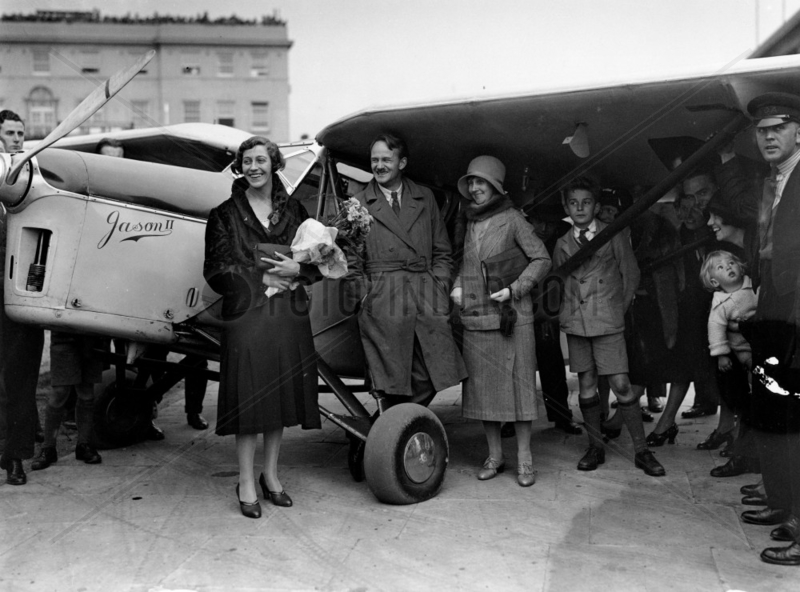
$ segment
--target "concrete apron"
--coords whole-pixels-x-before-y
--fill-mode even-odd
[[[365,483],[353,483],[347,468],[347,441],[342,431],[326,421],[322,430],[287,429],[281,453],[281,480],[296,504],[291,509],[278,508],[262,501],[263,515],[258,521],[241,517],[234,492],[237,476],[234,438],[213,435],[217,385],[210,385],[204,414],[213,428],[199,433],[185,424],[182,386],[167,394],[156,423],[166,431],[167,439],[104,452],[102,465],[86,465],[74,459],[74,432],[60,434],[59,461],[45,471],[28,472],[28,486],[0,485],[0,590],[148,591],[315,590],[403,591],[408,590],[598,591],[619,590],[739,590],[772,592],[798,590],[800,570],[763,564],[757,556],[764,547],[787,544],[769,541],[770,527],[747,526],[739,521],[739,486],[759,480],[757,474],[714,480],[708,470],[724,462],[716,453],[694,449],[717,424],[717,416],[678,421],[681,430],[676,445],[654,449],[668,475],[652,479],[633,467],[631,442],[626,433],[608,445],[606,463],[592,473],[574,469],[586,446],[586,436],[567,436],[547,423],[543,409],[534,425],[533,446],[537,483],[529,489],[516,485],[516,443],[504,440],[508,470],[491,481],[479,482],[475,477],[487,453],[482,426],[460,418],[460,388],[440,392],[431,408],[444,423],[450,443],[450,463],[442,491],[431,501],[407,507],[378,504]],[[571,377],[571,403],[577,419],[576,384]],[[326,407],[339,408],[333,395],[321,395]]]

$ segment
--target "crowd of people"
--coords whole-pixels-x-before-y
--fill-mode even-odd
[[[476,155],[456,185],[463,198],[451,241],[432,192],[404,175],[410,156],[403,138],[384,132],[368,146],[373,179],[354,196],[374,219],[363,253],[351,259],[347,295],[357,301],[359,328],[378,414],[407,401],[427,406],[441,389],[462,383],[464,417],[482,421],[489,453],[475,476],[486,482],[505,470],[502,437],[516,436],[516,479],[523,488],[536,484],[530,427],[537,417],[536,374],[540,376],[548,419],[567,434],[582,434],[570,411],[559,331],[566,335],[570,370],[578,375],[578,403],[589,444],[576,469],[591,472],[605,462],[605,443],[627,429],[634,447],[633,465],[654,478],[667,474],[651,449],[675,442],[680,431],[675,418],[692,384],[695,401],[684,417],[720,414],[717,426],[696,448],[721,451],[728,461],[710,472],[714,478],[761,472],[762,481],[742,488],[743,503],[761,507],[741,514],[746,523],[775,526],[771,538],[791,545],[766,548],[760,558],[774,564],[800,566],[800,350],[797,346],[800,267],[800,175],[792,173],[800,157],[800,96],[771,92],[753,99],[748,106],[763,162],[753,162],[727,149],[683,178],[671,210],[651,208],[620,233],[593,243],[613,219],[642,194],[639,188],[606,190],[588,176],[571,179],[561,190],[561,204],[537,204],[524,216],[504,189],[505,167],[494,155]],[[278,477],[278,459],[285,427],[319,428],[316,361],[304,287],[322,278],[315,266],[296,262],[285,252],[308,213],[286,194],[277,173],[285,164],[276,143],[255,135],[238,148],[231,197],[211,211],[206,230],[204,277],[222,297],[222,350],[216,434],[235,435],[240,474],[235,492],[244,517],[261,517],[256,481],[264,499],[284,508],[293,503]],[[11,343],[19,332],[41,355],[41,330],[14,324],[2,313],[0,374],[8,437],[2,460],[10,484],[25,483],[20,460],[32,456],[36,409],[29,391],[34,369],[8,363],[19,349]],[[78,391],[79,444],[75,455],[89,464],[101,460],[86,438],[86,405],[97,371],[73,353],[74,372],[53,375]],[[43,450],[50,450],[67,392],[58,386],[48,403]],[[542,314],[541,299],[551,298],[555,288],[559,296],[553,315]],[[509,273],[496,281],[484,272],[499,261]],[[264,441],[257,480],[254,464],[259,433]],[[647,436],[644,425],[654,411],[662,415]],[[61,337],[53,341],[55,364],[65,343]],[[19,150],[9,135],[5,150]],[[562,272],[578,253],[586,256]],[[16,446],[15,430],[25,434]],[[659,397],[669,392],[663,409]]]

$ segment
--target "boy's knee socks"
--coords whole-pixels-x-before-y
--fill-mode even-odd
[[[646,440],[638,398],[635,398],[631,403],[618,402],[618,411],[622,414],[622,418],[632,438],[635,452],[638,453],[647,449]]]
[[[587,399],[579,398],[579,407],[583,416],[585,426],[589,439],[589,444],[599,448],[603,447],[601,428],[601,413],[600,400],[598,396]]]

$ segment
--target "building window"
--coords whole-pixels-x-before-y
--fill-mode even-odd
[[[184,76],[199,76],[201,72],[200,63],[200,52],[184,52],[182,55],[182,62],[181,71]]]
[[[29,139],[36,139],[44,137],[56,127],[56,114],[57,102],[52,93],[48,88],[40,86],[34,88],[26,99],[27,109],[26,134]]]
[[[250,77],[265,77],[269,75],[268,56],[267,52],[253,52],[251,55],[251,60]]]
[[[81,73],[86,74],[99,74],[100,70],[100,53],[96,50],[80,51],[80,58]]]
[[[218,76],[223,77],[232,77],[234,74],[234,57],[233,52],[218,52],[217,56],[219,61]]]
[[[268,102],[252,102],[252,116],[251,127],[253,131],[266,131],[269,129],[268,106]]]
[[[217,101],[217,114],[216,123],[222,125],[234,127],[235,107],[235,101]]]
[[[183,101],[184,115],[184,122],[189,123],[195,123],[201,121],[200,116],[200,101],[196,100],[191,100],[187,101]]]
[[[131,103],[132,117],[132,128],[139,128],[150,127],[154,125],[150,113],[150,101],[132,101]]]
[[[49,50],[45,49],[33,49],[32,54],[33,58],[32,71],[34,75],[50,75],[50,63]]]

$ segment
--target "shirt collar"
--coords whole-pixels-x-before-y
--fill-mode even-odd
[[[777,164],[777,168],[778,180],[782,180],[781,176],[785,177],[791,174],[793,170],[796,166],[800,159],[800,148],[791,156],[782,163]]]
[[[593,219],[589,226],[584,230],[586,230],[586,234],[589,239],[593,238],[597,231],[597,223],[596,219]],[[573,226],[573,234],[576,239],[580,236],[581,229],[577,228],[578,227]]]
[[[391,197],[392,191],[386,189],[378,183],[377,185],[378,187],[382,193],[383,193],[387,200],[391,201]],[[403,187],[402,182],[396,191],[395,189],[396,195],[402,204],[402,191]]]

